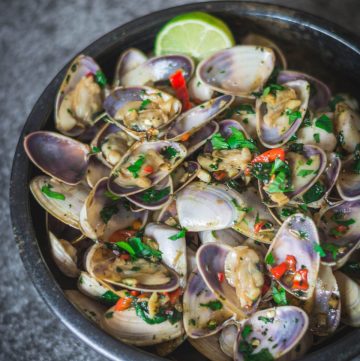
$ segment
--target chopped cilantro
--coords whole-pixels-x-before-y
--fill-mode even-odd
[[[105,206],[100,212],[100,216],[104,223],[107,224],[110,220],[113,215],[118,213],[119,211],[118,207],[115,205],[111,205],[109,206]]]
[[[277,288],[278,287],[274,284],[273,283],[272,290],[272,294],[274,302],[279,305],[286,305],[288,304],[286,296],[286,292],[284,288],[281,287]]]
[[[242,112],[242,111],[247,113],[248,114],[255,114],[254,108],[249,104],[241,104],[233,110],[235,111],[233,112],[237,113]]]
[[[138,174],[145,161],[145,155],[141,154],[137,160],[127,168],[132,174],[134,178],[138,178],[139,176]]]
[[[95,74],[95,79],[97,83],[98,83],[101,88],[104,88],[106,86],[107,82],[107,80],[105,75],[101,70],[97,70]]]
[[[128,241],[129,245],[131,246],[134,251],[136,256],[139,257],[152,260],[160,261],[162,257],[162,252],[151,247],[146,244],[143,243],[139,237],[130,237]]]
[[[120,241],[115,243],[120,249],[125,250],[128,254],[129,252],[130,256],[135,257],[136,255],[135,251],[134,250],[128,242]]]
[[[334,260],[336,260],[338,253],[339,246],[329,243],[327,243],[322,245],[323,250],[327,251],[331,253]]]
[[[102,151],[101,150],[100,148],[96,146],[92,146],[91,149],[90,155],[91,154],[96,154]]]
[[[271,93],[272,94],[276,94],[276,91],[280,91],[285,90],[285,87],[281,85],[277,84],[269,84],[263,91],[263,96],[266,96]]]
[[[139,111],[146,110],[148,105],[152,102],[151,101],[150,99],[144,99],[140,105],[139,109],[138,109]]]
[[[105,293],[100,296],[100,299],[106,303],[111,305],[116,303],[119,299],[120,297],[113,292],[111,291],[106,291]]]
[[[273,255],[272,252],[269,252],[265,258],[265,263],[270,265],[274,265],[275,264],[275,260]]]
[[[307,204],[314,202],[320,199],[324,196],[326,190],[324,185],[319,181],[317,181],[311,188],[304,193],[302,197],[304,202]]]
[[[143,202],[147,203],[147,204],[159,201],[169,195],[171,190],[169,186],[159,190],[153,189],[155,188],[150,188],[142,192],[139,196]]]
[[[319,133],[315,133],[314,132],[313,137],[316,143],[320,143],[320,134]]]
[[[292,125],[297,119],[301,118],[301,114],[302,115],[300,111],[292,111],[291,109],[287,109],[285,113],[289,119],[289,125]]]
[[[274,322],[274,318],[271,318],[263,316],[259,316],[258,319],[258,320],[262,321],[266,324],[268,323],[272,323]]]
[[[251,334],[253,330],[251,325],[245,325],[241,333],[242,338],[245,339]]]
[[[167,159],[170,160],[177,156],[178,152],[176,149],[171,146],[167,146],[161,150],[161,154]]]
[[[177,240],[181,238],[185,237],[187,229],[186,228],[182,228],[179,232],[169,237],[168,238],[168,239],[173,240]]]
[[[302,169],[298,171],[297,176],[304,177],[305,177],[314,173],[314,171],[310,169]]]
[[[315,125],[316,127],[324,130],[328,133],[333,133],[333,124],[329,117],[326,114],[322,114],[320,117],[315,120]]]
[[[326,256],[326,254],[324,250],[323,249],[320,244],[315,243],[314,245],[314,249],[318,254],[319,252],[320,257],[322,257]]]
[[[219,310],[223,308],[223,304],[218,300],[213,300],[215,301],[209,301],[209,302],[205,304],[201,303],[200,304],[201,307],[206,307],[212,310],[213,311]]]
[[[64,194],[50,190],[54,187],[50,184],[45,184],[47,185],[43,185],[41,189],[41,192],[45,194],[47,197],[56,199],[61,200],[65,200],[66,198]]]
[[[229,147],[228,143],[226,141],[221,135],[220,133],[217,133],[212,136],[211,141],[212,147],[217,150],[220,149],[228,149]]]

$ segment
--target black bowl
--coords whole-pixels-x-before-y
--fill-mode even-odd
[[[93,43],[83,51],[97,60],[106,74],[111,79],[116,60],[121,51],[129,47],[137,47],[149,52],[153,46],[154,36],[164,23],[176,15],[184,12],[200,10],[209,12],[223,19],[231,28],[237,39],[250,31],[266,35],[278,43],[286,53],[290,68],[301,70],[320,77],[338,91],[348,91],[357,97],[360,87],[360,40],[339,27],[326,21],[305,13],[276,6],[257,3],[223,1],[191,4],[165,10],[139,18],[112,31]],[[25,267],[38,291],[52,310],[71,331],[97,351],[112,360],[165,360],[152,354],[117,341],[85,319],[66,299],[62,290],[68,288],[75,288],[75,283],[60,274],[49,255],[48,242],[45,235],[44,213],[30,195],[28,187],[29,180],[39,171],[28,161],[23,148],[23,136],[35,130],[53,128],[53,113],[55,97],[66,70],[66,65],[47,87],[35,105],[24,126],[14,157],[11,181],[10,198],[13,229],[19,250]],[[356,355],[360,354],[360,330],[346,328],[327,342],[313,348],[311,353],[305,356],[302,360],[348,360]],[[202,360],[201,356],[186,343],[175,352],[174,357],[179,360]]]

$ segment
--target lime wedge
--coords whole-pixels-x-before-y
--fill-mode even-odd
[[[164,25],[164,26],[157,35],[155,42],[155,55],[161,55],[178,53],[188,55],[199,61],[213,53],[222,49],[231,47],[235,45],[235,40],[228,26],[221,20],[213,16],[203,12],[192,12],[177,16]]]

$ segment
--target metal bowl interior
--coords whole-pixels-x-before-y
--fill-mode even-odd
[[[237,40],[249,32],[264,34],[275,41],[285,52],[290,68],[310,73],[325,81],[336,91],[346,91],[358,97],[360,86],[360,40],[333,24],[308,14],[276,6],[256,3],[223,1],[192,4],[169,9],[137,19],[114,30],[93,43],[83,51],[97,60],[109,79],[111,79],[118,55],[126,48],[137,47],[147,52],[151,51],[155,35],[164,23],[176,15],[184,12],[200,10],[210,12],[224,20],[231,28]],[[78,312],[65,298],[62,289],[76,288],[75,282],[60,273],[49,255],[49,249],[45,231],[45,216],[43,211],[30,195],[28,188],[29,179],[40,172],[27,160],[22,144],[23,137],[30,132],[41,129],[53,129],[53,116],[54,100],[67,66],[66,65],[47,87],[35,105],[23,128],[16,151],[13,164],[10,193],[11,213],[14,233],[24,265],[38,291],[52,310],[68,328],[91,347],[112,360],[165,360],[145,350],[141,350],[121,343],[93,325]],[[347,360],[360,353],[360,330],[344,328],[339,334],[316,346],[302,360],[325,360],[336,356],[336,360]],[[178,360],[206,360],[186,342],[170,358]]]

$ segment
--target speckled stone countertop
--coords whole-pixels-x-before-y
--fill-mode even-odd
[[[173,0],[130,0],[36,0],[31,1],[17,0],[1,0],[0,5],[0,106],[1,110],[0,131],[0,230],[0,360],[12,361],[33,360],[39,361],[86,360],[99,361],[105,359],[73,336],[48,309],[32,285],[20,260],[12,233],[9,216],[8,198],[9,178],[14,150],[21,129],[33,105],[45,87],[67,61],[88,44],[112,29],[130,20],[153,11],[195,1]],[[355,32],[360,33],[360,4],[358,0],[279,0],[277,1],[262,1],[285,5],[319,15],[329,19]]]

